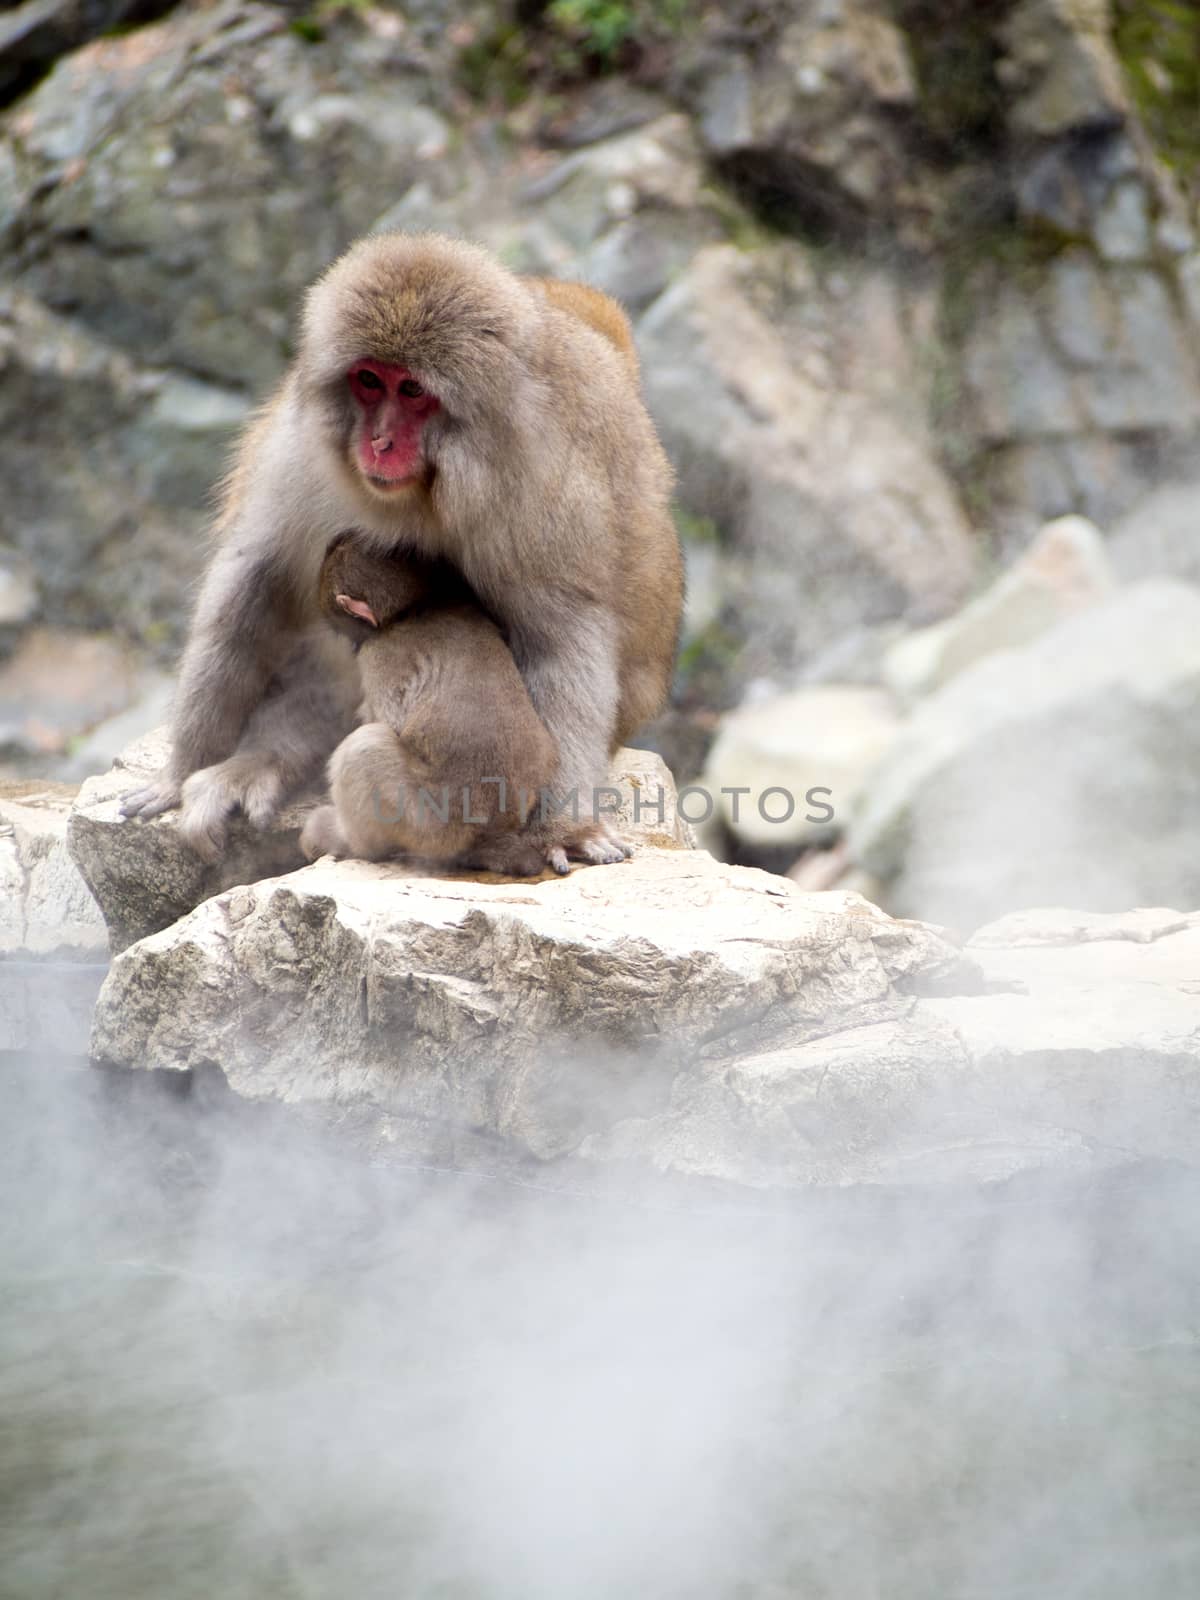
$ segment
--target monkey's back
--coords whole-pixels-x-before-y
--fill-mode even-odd
[[[509,787],[533,793],[550,784],[557,756],[556,745],[537,714],[505,640],[496,624],[479,608],[465,605],[431,611],[399,622],[365,644],[360,653],[364,687],[373,718],[388,723],[432,784],[467,789],[489,815],[496,807],[496,787],[491,784],[477,794],[482,780],[503,778]]]
[[[555,422],[575,460],[579,496],[571,510],[578,518],[581,543],[597,552],[584,562],[589,589],[603,598],[619,627],[619,697],[611,744],[614,749],[660,709],[668,694],[682,614],[684,579],[682,551],[670,506],[675,476],[643,400],[631,328],[622,310],[609,298],[582,285],[535,280],[552,309],[541,353],[544,377],[558,401]],[[593,539],[600,527],[607,537]]]

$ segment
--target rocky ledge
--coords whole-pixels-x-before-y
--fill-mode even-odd
[[[983,928],[960,954],[928,926],[892,920],[853,893],[806,894],[765,872],[720,865],[703,853],[648,849],[624,866],[525,885],[411,877],[402,868],[328,863],[215,896],[176,925],[118,956],[99,999],[92,1053],[111,1064],[189,1069],[217,1063],[238,1095],[306,1106],[377,1156],[510,1171],[550,1165],[576,1182],[665,1175],[763,1188],[998,1181],[1028,1170],[1082,1171],[1142,1159],[1193,1159],[1200,1122],[1200,918],[1161,910],[1100,919],[1065,913],[1028,914]]]
[[[123,949],[116,955],[97,1004],[90,1048],[96,1061],[123,1067],[220,1071],[239,1097],[286,1103],[378,1157],[508,1172],[553,1171],[579,1184],[678,1179],[782,1191],[819,1186],[988,1183],[1033,1170],[1081,1171],[1144,1159],[1192,1159],[1200,1117],[1200,916],[1154,909],[1107,917],[1060,911],[1020,913],[983,928],[961,950],[938,928],[890,917],[853,892],[806,893],[790,881],[690,849],[659,758],[625,751],[613,770],[638,847],[629,863],[529,881],[423,872],[410,865],[323,861],[279,874],[242,864],[255,880],[218,888],[177,918],[184,851],[169,817],[146,827],[117,821],[114,794],[162,751],[141,749],[81,793],[70,827],[71,846]],[[633,795],[663,784],[663,816],[632,820]],[[294,816],[258,846],[268,860],[298,825]],[[159,930],[126,944],[134,926]],[[154,863],[176,863],[160,884]]]
[[[105,918],[114,952],[167,927],[209,897],[235,885],[251,883],[305,865],[298,838],[306,816],[320,797],[315,790],[301,796],[263,833],[238,820],[232,825],[226,854],[213,866],[202,861],[179,835],[174,812],[145,823],[131,823],[120,814],[120,797],[158,773],[166,764],[170,748],[167,728],[159,728],[130,744],[107,773],[87,780],[81,787],[71,815],[68,835],[71,854]],[[624,748],[613,757],[608,780],[620,803],[613,819],[625,835],[643,844],[685,847],[692,843],[691,831],[676,809],[674,783],[660,756]]]
[[[117,795],[163,759],[163,736],[153,736],[80,791],[67,827],[66,794],[8,796],[0,823],[0,866],[11,886],[0,976],[0,1048],[67,1048],[29,1035],[29,1016],[59,1016],[63,967],[73,959],[93,990],[103,950],[89,883],[118,948],[94,1011],[90,1054],[104,1065],[222,1073],[238,1097],[283,1103],[372,1157],[521,1174],[552,1172],[577,1184],[714,1183],[760,1192],[878,1184],[893,1187],[1004,1181],[1020,1173],[1081,1173],[1143,1160],[1194,1160],[1200,1119],[1200,915],[1154,909],[1105,916],[1044,909],[991,922],[960,949],[940,929],[888,916],[854,892],[807,893],[786,878],[718,862],[691,846],[667,771],[655,755],[622,751],[611,772],[636,849],[631,862],[531,880],[434,874],[401,864],[323,861],[289,870],[302,808],[266,836],[241,834],[223,870],[244,880],[223,886],[190,859],[169,815],[145,826],[117,819]]]

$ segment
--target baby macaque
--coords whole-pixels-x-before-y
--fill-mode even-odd
[[[377,553],[359,536],[343,533],[330,544],[319,575],[319,604],[328,621],[357,645],[364,689],[363,724],[341,742],[329,762],[332,802],[311,814],[300,841],[309,860],[326,853],[375,860],[401,854],[514,875],[535,875],[546,866],[545,854],[519,832],[555,773],[556,745],[538,715],[503,634],[452,565],[415,557]]]

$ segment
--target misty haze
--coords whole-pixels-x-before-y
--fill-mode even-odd
[[[1190,0],[777,0],[687,5],[682,0],[22,0],[0,15],[0,1600],[392,1600],[1195,1600],[1200,1572],[1200,14]]]

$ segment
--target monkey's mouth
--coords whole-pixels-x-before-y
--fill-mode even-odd
[[[386,494],[391,494],[401,490],[410,489],[424,481],[424,475],[418,471],[405,477],[399,478],[390,478],[366,473],[362,474],[369,486],[376,491]]]

